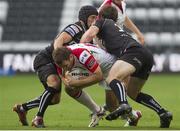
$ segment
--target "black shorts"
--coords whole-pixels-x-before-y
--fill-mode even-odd
[[[34,69],[38,76],[41,82],[44,86],[45,88],[49,87],[47,85],[47,79],[49,75],[53,74],[58,75],[56,67],[52,60],[47,57],[43,52],[39,52],[35,58],[34,63],[33,62]]]
[[[119,59],[120,60],[126,61],[128,63],[132,65],[136,68],[136,70],[131,76],[137,77],[143,79],[147,80],[151,71],[152,67],[154,63],[153,56],[151,52],[145,47],[141,46],[143,47],[131,47],[127,49]]]

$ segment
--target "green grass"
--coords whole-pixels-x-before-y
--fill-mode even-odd
[[[57,105],[49,107],[46,112],[44,120],[47,127],[46,129],[67,130],[81,130],[79,129],[85,130],[89,129],[104,130],[118,130],[118,129],[122,130],[127,129],[129,130],[134,129],[139,130],[143,129],[147,129],[151,130],[154,129],[158,130],[159,124],[159,118],[156,113],[149,109],[143,106],[132,101],[130,102],[134,109],[142,110],[143,116],[138,124],[138,127],[134,127],[124,128],[123,125],[125,121],[119,119],[111,122],[104,120],[100,121],[100,125],[95,128],[86,128],[90,120],[89,116],[88,116],[90,112],[84,107],[65,94],[64,89],[62,92],[61,103]],[[23,130],[33,130],[34,128],[30,126],[26,127],[21,126],[19,122],[16,113],[12,112],[12,108],[15,103],[21,103],[40,95],[42,93],[43,89],[38,79],[35,75],[17,75],[19,76],[5,77],[0,77],[0,129]],[[153,96],[160,102],[162,106],[173,112],[174,117],[170,129],[180,129],[180,87],[179,89],[180,83],[180,75],[151,75],[148,82],[143,89],[143,91]],[[97,85],[85,89],[93,98],[98,104],[103,105],[104,103],[104,90]],[[31,121],[36,114],[37,108],[28,112],[28,120],[30,124]]]

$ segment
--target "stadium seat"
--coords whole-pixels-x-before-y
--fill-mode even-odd
[[[145,33],[145,41],[148,46],[159,46],[160,41],[159,36],[159,34],[155,32],[147,32],[149,33]]]
[[[150,0],[133,0],[136,1],[136,8],[149,8],[150,2]]]
[[[177,1],[180,1],[178,0],[164,0],[164,7],[169,8],[176,8],[178,6],[176,5]]]
[[[3,28],[0,24],[0,40],[1,42],[3,32]]]
[[[162,11],[162,30],[160,31],[165,32],[175,32],[176,30],[176,12],[174,8],[164,8]]]
[[[127,5],[127,8],[136,8],[136,0],[128,0],[126,1]]]
[[[149,31],[150,32],[161,32],[161,25],[162,13],[161,9],[157,8],[150,8],[148,11],[149,20],[148,18],[149,22],[149,29],[148,27]]]
[[[164,0],[151,0],[150,3],[150,7],[153,8],[159,8],[163,7],[164,3]]]
[[[177,0],[176,3],[176,8],[179,8],[180,6],[180,0]]]
[[[142,32],[146,31],[147,29],[146,30],[147,26],[147,17],[148,19],[147,14],[147,10],[144,8],[136,8],[136,10],[135,8],[133,12],[134,18],[135,16],[134,22],[140,29]]]
[[[175,34],[174,32],[173,40],[176,46],[180,46],[180,32],[176,32]]]
[[[177,24],[176,25],[176,32],[180,32],[180,25],[179,27],[180,19],[180,7],[178,10],[177,8],[176,15],[177,19],[176,20]]]
[[[8,9],[9,5],[8,5],[7,1],[0,1],[0,24],[3,24],[6,20],[7,15],[8,11]]]
[[[172,46],[174,43],[173,38],[173,34],[170,32],[162,32],[162,34],[161,32],[159,36],[160,40],[160,44],[163,46]]]

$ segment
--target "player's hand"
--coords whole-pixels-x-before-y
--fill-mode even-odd
[[[76,78],[75,80],[69,72],[68,70],[65,74],[63,81],[64,84],[69,87],[73,87],[73,85],[76,81]]]

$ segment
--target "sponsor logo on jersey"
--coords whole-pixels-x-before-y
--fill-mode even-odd
[[[88,68],[90,69],[94,66],[96,61],[94,61],[96,60],[92,58],[92,60],[91,58],[87,65]]]
[[[76,34],[80,32],[80,31],[75,25],[71,25],[70,28],[73,29]]]
[[[79,59],[82,64],[86,64],[85,63],[90,56],[91,56],[89,52],[85,50],[84,50],[80,55]]]

